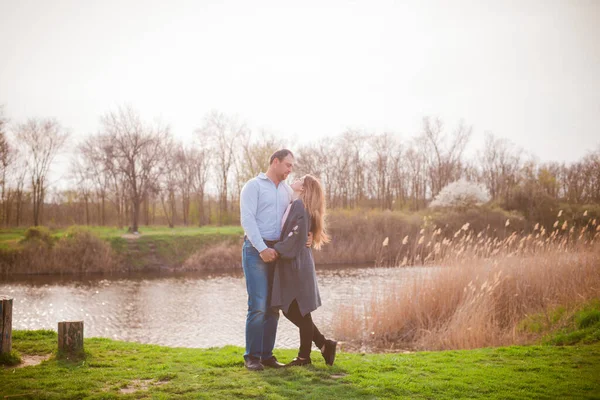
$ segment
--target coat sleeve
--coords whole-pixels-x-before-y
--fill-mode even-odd
[[[308,239],[307,221],[304,209],[302,208],[293,214],[291,222],[289,225],[289,232],[282,241],[275,244],[274,248],[283,259],[294,259],[305,245]]]

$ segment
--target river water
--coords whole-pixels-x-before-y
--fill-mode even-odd
[[[31,277],[21,281],[0,281],[0,294],[13,297],[13,329],[57,329],[58,321],[83,320],[85,337],[107,337],[113,339],[178,347],[208,347],[230,345],[244,346],[244,336],[247,299],[244,276],[240,271],[230,273],[211,274],[191,273],[180,275],[144,275],[103,278],[78,278]],[[424,272],[424,268],[383,268],[330,267],[318,269],[319,285],[323,306],[313,313],[314,322],[327,337],[331,336],[340,307],[355,305],[360,316],[363,304],[392,283],[397,288]],[[277,348],[296,348],[299,344],[298,329],[281,315],[276,344]]]

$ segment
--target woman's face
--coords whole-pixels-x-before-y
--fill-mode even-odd
[[[300,177],[302,178],[298,178],[291,184],[291,188],[296,192],[302,192],[304,189],[303,183],[304,181],[304,177]]]

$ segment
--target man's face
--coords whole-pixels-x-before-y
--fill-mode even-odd
[[[275,166],[277,175],[282,181],[287,179],[288,175],[293,171],[294,161],[294,156],[288,155],[281,161],[275,160],[276,165]]]

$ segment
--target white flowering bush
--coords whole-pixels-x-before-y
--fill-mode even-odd
[[[444,187],[430,204],[430,207],[455,207],[464,208],[485,203],[490,200],[490,196],[486,188],[479,184],[462,179],[460,179]]]

